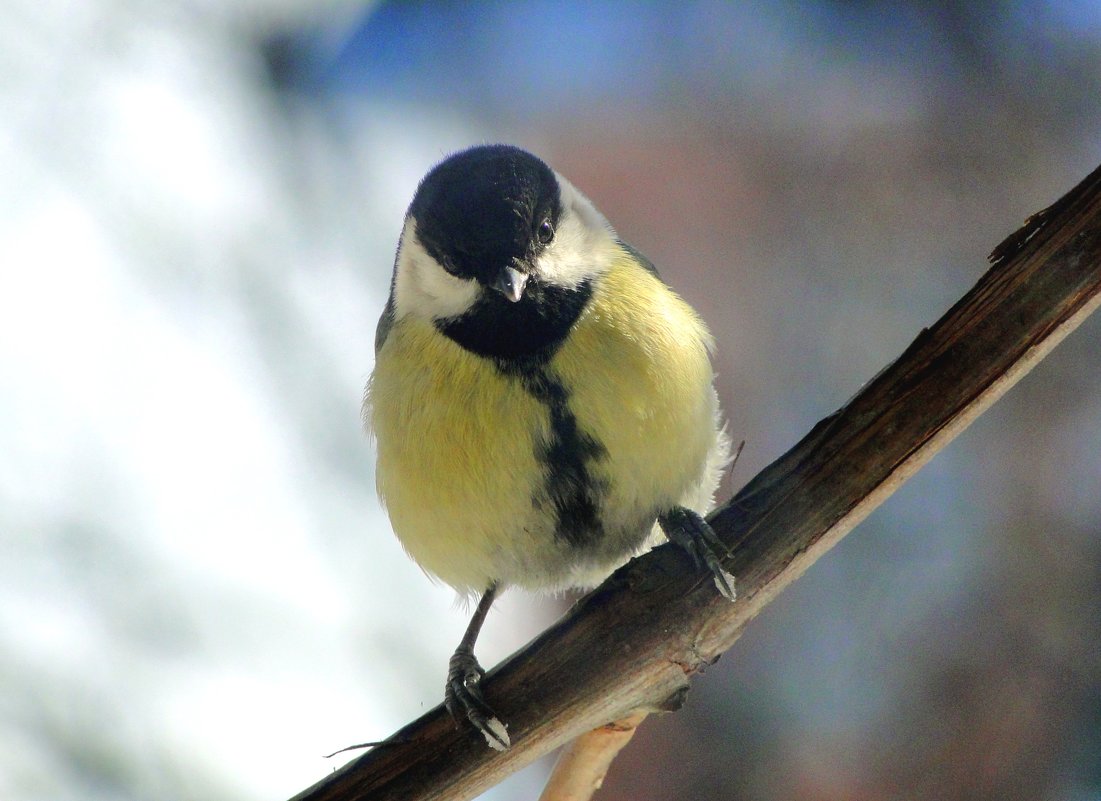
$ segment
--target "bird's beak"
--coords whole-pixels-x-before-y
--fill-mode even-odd
[[[503,267],[492,287],[500,292],[509,300],[515,303],[521,300],[526,284],[529,279],[529,274],[522,272],[511,266]]]

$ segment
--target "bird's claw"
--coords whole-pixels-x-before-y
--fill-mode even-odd
[[[688,553],[698,569],[706,568],[712,575],[716,587],[721,594],[730,601],[736,601],[735,577],[723,568],[720,559],[729,556],[729,551],[706,521],[698,514],[686,508],[677,507],[659,516],[659,523],[669,540]]]
[[[471,650],[461,648],[450,658],[445,694],[445,707],[460,727],[466,722],[483,735],[490,747],[500,752],[510,748],[510,741],[506,728],[486,702],[481,691],[480,685],[484,672]]]

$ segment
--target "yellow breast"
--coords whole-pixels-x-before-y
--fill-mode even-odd
[[[639,267],[632,259],[619,260],[597,288],[589,309],[553,360],[552,367],[572,391],[571,404],[581,426],[605,446],[609,458],[598,466],[611,480],[605,515],[611,524],[630,524],[637,510],[681,504],[696,505],[685,496],[699,484],[709,452],[716,443],[717,400],[712,385],[713,374],[708,356],[711,336],[695,311],[656,277]]]
[[[590,466],[603,485],[601,511],[607,542],[583,552],[554,536],[554,518],[546,506],[535,502],[546,485],[548,467],[537,455],[550,433],[549,410],[514,377],[503,374],[491,361],[468,352],[438,332],[431,323],[407,316],[396,321],[379,353],[365,409],[378,446],[377,484],[398,538],[422,568],[463,592],[480,593],[491,580],[533,588],[555,588],[568,585],[591,568],[611,567],[644,541],[658,509],[691,503],[716,440],[715,401],[707,352],[710,335],[692,310],[657,279],[624,254],[599,281],[584,313],[545,370],[567,390],[569,408],[581,429],[602,446],[605,455]]]

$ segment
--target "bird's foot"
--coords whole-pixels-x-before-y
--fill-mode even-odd
[[[445,694],[445,706],[460,728],[466,721],[485,737],[488,746],[502,752],[510,747],[510,741],[506,728],[486,702],[479,686],[484,672],[470,648],[459,647],[450,659]]]
[[[688,553],[698,569],[708,568],[719,592],[730,601],[736,600],[735,577],[723,568],[720,559],[729,555],[729,551],[706,521],[698,513],[683,507],[676,507],[658,517],[658,522],[669,540]]]

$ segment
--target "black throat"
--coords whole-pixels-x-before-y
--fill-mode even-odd
[[[534,280],[529,283],[522,300],[511,302],[497,292],[490,290],[465,314],[456,318],[435,321],[438,330],[468,351],[493,360],[502,372],[522,376],[540,368],[548,362],[562,343],[592,297],[592,285],[588,279],[573,289],[540,283]]]

